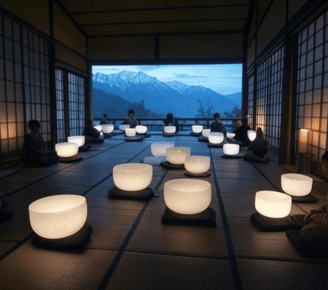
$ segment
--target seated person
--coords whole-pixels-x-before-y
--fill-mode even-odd
[[[264,163],[269,162],[269,159],[267,155],[268,150],[267,149],[267,142],[263,137],[263,133],[261,128],[258,128],[255,140],[250,144],[243,158],[247,161],[252,161]]]
[[[180,132],[179,131],[179,126],[178,121],[174,119],[174,117],[172,113],[168,113],[165,120],[163,121],[165,126],[175,126],[176,128],[176,133]]]
[[[39,122],[35,120],[30,120],[28,126],[31,132],[25,136],[22,153],[22,162],[27,166],[36,167],[40,167],[49,166],[58,162],[57,156],[55,152],[47,152],[45,149],[45,145],[42,136],[39,131],[41,126]]]
[[[138,121],[134,116],[134,110],[132,109],[130,109],[128,113],[128,118],[127,118],[121,123],[124,124],[130,124],[130,128],[134,128],[138,125]]]
[[[224,135],[225,138],[227,132],[225,127],[222,123],[220,117],[220,115],[217,111],[213,116],[215,120],[216,121],[212,122],[210,126],[211,132],[222,132]]]
[[[252,129],[248,126],[248,122],[247,118],[242,118],[241,123],[243,124],[240,126],[234,131],[235,135],[233,139],[240,145],[243,146],[248,146],[250,145],[250,141],[248,137],[247,131]]]
[[[103,117],[100,122],[100,125],[105,124],[109,124],[108,117],[106,113],[105,114],[104,112]]]
[[[319,248],[323,248],[328,249],[328,202],[327,204],[318,209],[311,210],[307,215],[299,214],[293,215],[289,217],[291,223],[297,226],[301,226],[302,228],[300,232],[302,238],[307,240],[307,241],[312,247]],[[328,177],[328,151],[323,154],[321,161],[324,174]]]
[[[103,143],[104,141],[104,137],[103,133],[98,131],[97,129],[93,127],[93,121],[91,120],[86,120],[86,127],[85,127],[83,135],[85,135],[85,143]]]

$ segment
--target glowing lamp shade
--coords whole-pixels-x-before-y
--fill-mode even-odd
[[[164,184],[164,200],[167,207],[173,211],[182,214],[196,214],[201,212],[207,209],[211,202],[211,184],[207,181],[200,180],[194,179],[176,179],[168,181]]]
[[[145,134],[147,131],[147,126],[141,125],[137,125],[136,128],[136,132],[139,134]]]
[[[166,156],[166,152],[167,148],[172,148],[174,147],[174,143],[152,143],[151,146],[151,152],[153,156],[158,157],[162,156]]]
[[[227,138],[231,139],[235,137],[235,133],[227,133]]]
[[[309,130],[307,129],[300,129],[299,140],[299,153],[306,153],[307,151],[308,138],[308,134]]]
[[[209,134],[208,141],[212,144],[219,144],[223,142],[224,138],[224,134],[220,132],[216,133],[215,134],[214,132]]]
[[[202,132],[202,136],[206,138],[208,138],[210,134],[211,130],[212,129],[204,129]]]
[[[197,134],[198,132],[198,134],[202,132],[203,130],[203,126],[201,125],[193,125],[192,128],[192,132]]]
[[[119,125],[119,130],[124,131],[125,131],[126,128],[130,128],[130,125],[128,124],[122,124],[124,125]]]
[[[78,146],[79,147],[83,146],[85,143],[85,136],[72,136],[68,137],[68,142],[71,143],[76,143]]]
[[[56,195],[39,199],[29,205],[29,216],[31,227],[36,234],[44,238],[51,239],[58,239],[67,237],[73,235],[81,229],[85,223],[87,218],[87,203],[85,197],[77,195]]]
[[[132,128],[126,128],[125,131],[125,135],[129,137],[133,137],[136,136],[136,129]]]
[[[184,165],[186,170],[192,173],[199,174],[204,173],[208,171],[210,167],[210,157],[204,156],[189,156],[185,158]]]
[[[164,129],[164,133],[171,134],[175,133],[176,131],[176,127],[174,126],[165,126]]]
[[[113,176],[114,184],[120,189],[126,191],[137,191],[142,190],[148,187],[152,180],[153,172],[153,168],[150,164],[134,163],[129,163],[125,164],[116,165],[113,169]]]
[[[112,133],[114,129],[114,125],[112,124],[108,124],[106,125],[102,125],[102,132],[106,134],[108,134]]]
[[[102,131],[102,126],[98,125],[93,127],[99,131],[99,132]]]
[[[310,177],[300,174],[288,173],[290,174],[285,174],[281,175],[281,186],[284,191],[285,192],[293,196],[303,196],[307,195],[311,192],[313,183],[313,179]]]
[[[173,164],[184,164],[186,157],[190,156],[191,150],[189,147],[174,147],[172,148],[167,148],[166,153],[167,161],[168,161]]]
[[[252,130],[248,130],[247,133],[248,137],[250,141],[254,141],[256,137],[256,131]]]
[[[223,153],[226,155],[238,155],[239,153],[240,148],[239,145],[235,144],[224,144],[223,147]]]
[[[255,201],[255,207],[258,212],[264,216],[272,218],[282,218],[287,216],[290,214],[292,202],[292,198],[290,196],[283,193],[272,191],[260,191],[256,192]]]
[[[78,154],[78,145],[75,143],[65,142],[63,143],[57,143],[55,146],[55,151],[56,151],[58,156],[64,158],[72,157]]]

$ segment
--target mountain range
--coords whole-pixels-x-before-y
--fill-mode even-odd
[[[124,71],[114,74],[108,74],[96,73],[93,77],[93,88],[115,95],[120,96],[124,99],[139,103],[143,100],[146,108],[156,113],[166,115],[166,113],[171,112],[176,116],[192,117],[198,114],[198,110],[200,105],[198,100],[201,100],[202,104],[206,107],[208,99],[210,106],[214,106],[213,111],[218,111],[222,113],[226,111],[230,111],[236,105],[240,108],[241,92],[230,95],[222,95],[208,88],[201,86],[191,86],[177,81],[169,82],[163,82],[142,72],[137,73],[128,71]],[[104,102],[103,98],[98,100],[97,99],[98,94],[94,96],[93,103]]]

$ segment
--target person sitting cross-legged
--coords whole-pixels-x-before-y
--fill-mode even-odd
[[[85,139],[85,143],[103,143],[104,141],[104,137],[103,133],[98,131],[97,129],[93,127],[93,121],[91,120],[86,120],[86,126],[84,130]]]
[[[250,144],[244,156],[244,160],[249,161],[256,162],[265,163],[269,162],[269,159],[267,155],[268,152],[267,147],[267,142],[263,137],[263,133],[261,128],[258,128],[256,133],[256,137],[254,141]]]

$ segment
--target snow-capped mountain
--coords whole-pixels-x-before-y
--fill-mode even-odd
[[[93,87],[115,95],[118,95],[125,99],[135,102],[145,101],[145,106],[155,112],[166,114],[167,112],[171,112],[177,116],[193,116],[197,115],[199,106],[199,99],[205,105],[209,98],[209,104],[214,106],[214,111],[218,111],[222,113],[225,111],[230,111],[236,104],[224,96],[213,91],[213,90],[200,86],[190,86],[176,81],[164,83],[155,78],[148,75],[142,72],[137,73],[128,71],[124,71],[114,74],[108,74],[96,73],[93,77]],[[95,98],[93,102],[98,102]]]

